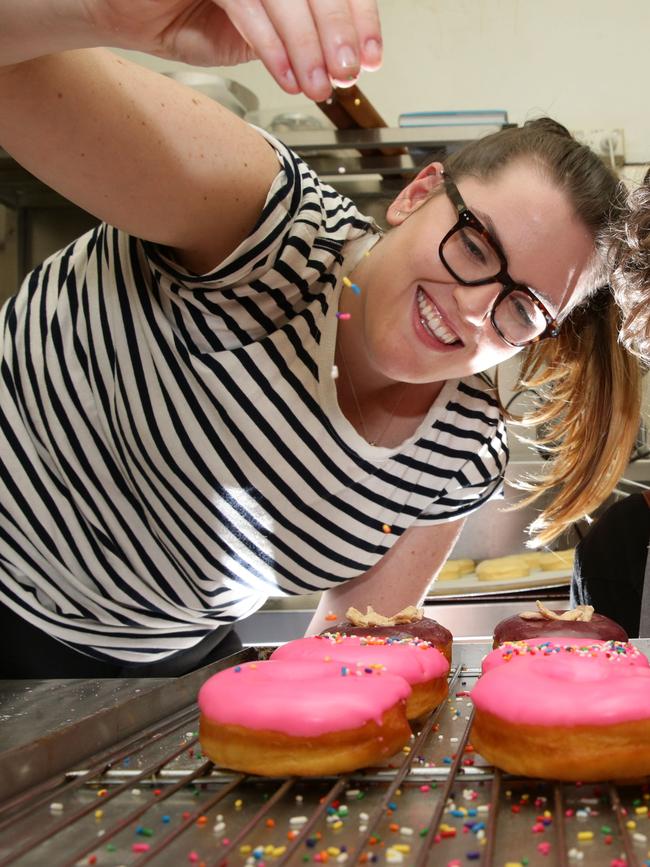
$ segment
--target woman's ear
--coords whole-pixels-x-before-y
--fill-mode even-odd
[[[386,215],[388,224],[392,226],[398,226],[414,211],[426,202],[443,181],[444,171],[443,165],[439,162],[433,162],[420,171],[416,177],[403,189],[388,207]]]

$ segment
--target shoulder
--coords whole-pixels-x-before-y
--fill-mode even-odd
[[[202,274],[193,273],[179,266],[169,255],[169,250],[145,242],[146,252],[152,262],[168,275],[185,284],[203,285],[208,284],[213,288],[223,288],[270,277],[274,283],[292,282],[304,275],[308,280],[311,273],[327,272],[341,265],[347,244],[369,233],[380,232],[372,218],[363,215],[351,200],[321,180],[314,170],[295,152],[265,130],[257,130],[275,152],[280,166],[268,190],[262,210],[247,236],[229,256]]]
[[[505,420],[495,384],[486,374],[477,374],[457,381],[456,387],[447,404],[447,412],[456,417],[461,426],[478,430],[483,430],[487,433],[505,432]]]
[[[331,238],[340,238],[345,241],[369,230],[379,230],[373,219],[360,212],[352,200],[321,179],[302,157],[270,133],[262,129],[257,129],[275,152],[281,168],[273,183],[267,197],[264,211],[267,212],[279,207],[293,214],[300,211],[303,218],[322,230]]]

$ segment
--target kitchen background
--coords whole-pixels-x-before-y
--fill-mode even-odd
[[[545,113],[555,117],[599,151],[605,160],[614,160],[622,177],[632,185],[640,183],[650,163],[650,115],[646,94],[649,77],[650,5],[647,0],[624,0],[615,5],[607,0],[416,0],[379,0],[385,43],[385,60],[381,72],[363,75],[358,86],[389,127],[398,128],[401,115],[418,112],[502,109],[515,124]],[[94,223],[88,215],[40,190],[22,199],[4,169],[13,162],[0,152],[0,209],[0,302],[15,292],[21,274]],[[259,107],[246,116],[261,125],[277,129],[278,117],[291,135],[312,124],[328,130],[333,126],[318,107],[304,97],[288,97],[257,62],[234,68],[205,70],[234,80],[245,88],[242,94],[221,88],[219,95],[245,111],[247,96]],[[508,519],[502,533],[485,535],[479,552],[472,541],[472,556],[493,556],[523,547],[523,529],[530,514]],[[164,72],[188,73],[185,66],[145,55],[123,52],[139,62]],[[539,461],[539,457],[512,435],[511,442],[514,462]],[[506,396],[515,371],[512,366],[503,378]],[[645,482],[641,461],[632,475]],[[639,454],[645,453],[645,433],[642,425]],[[646,395],[644,416],[650,415],[650,395]],[[384,204],[378,199],[373,206],[381,210]]]

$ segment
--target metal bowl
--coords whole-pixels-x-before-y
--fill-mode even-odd
[[[256,95],[250,90],[240,83],[210,72],[191,70],[176,70],[164,73],[165,75],[178,82],[194,89],[213,99],[228,108],[236,114],[243,117],[250,112],[258,109],[259,101]]]

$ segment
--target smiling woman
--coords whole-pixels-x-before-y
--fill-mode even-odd
[[[58,50],[107,43],[177,56],[171,48],[210,53],[210,63],[257,51],[280,85],[321,99],[331,79],[351,79],[380,61],[380,33],[373,0],[299,4],[288,22],[284,0],[257,0],[262,17],[248,20],[249,4],[165,0],[152,3],[96,0],[66,4],[68,21],[51,21],[51,5],[44,1],[43,31],[33,34],[36,1],[9,4],[7,64],[23,45],[26,61],[0,70],[0,142],[26,167],[103,222],[34,271],[0,314],[3,364],[0,410],[0,677],[181,673],[214,657],[232,624],[257,610],[268,596],[324,591],[310,631],[323,631],[328,613],[371,607],[389,613],[418,603],[455,542],[466,516],[499,493],[508,457],[503,411],[483,371],[521,351],[524,373],[539,395],[538,419],[550,420],[552,442],[559,445],[541,487],[561,483],[541,536],[549,539],[608,493],[627,457],[638,419],[638,370],[616,341],[616,316],[601,275],[598,236],[619,196],[618,183],[597,158],[549,120],[503,131],[421,171],[389,207],[387,235],[279,141],[192,90],[103,50]]]
[[[370,417],[373,399],[395,379],[411,382],[411,393],[401,398],[400,413],[413,411],[405,427],[391,426],[395,440],[417,427],[431,387],[453,378],[486,370],[518,352],[523,353],[519,388],[533,391],[537,405],[522,421],[535,430],[544,423],[544,438],[537,444],[548,451],[543,477],[526,481],[530,502],[551,489],[555,494],[533,528],[541,542],[549,542],[569,524],[593,510],[605,498],[625,468],[638,427],[640,373],[636,362],[617,345],[618,312],[606,287],[607,277],[601,243],[608,217],[623,205],[624,190],[609,169],[587,148],[575,141],[563,126],[544,117],[471,143],[445,161],[427,166],[390,206],[387,217],[395,228],[352,275],[359,285],[372,286],[374,292],[356,297],[344,289],[342,302],[353,314],[353,321],[338,338],[347,358],[353,357],[360,394],[366,384],[364,415]],[[399,309],[412,312],[400,320]],[[376,417],[381,420],[381,397]]]

